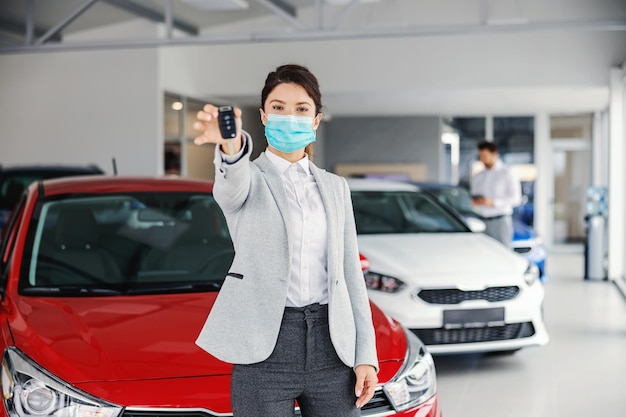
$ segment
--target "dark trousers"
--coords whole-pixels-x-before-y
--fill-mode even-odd
[[[513,238],[514,233],[512,217],[509,214],[504,216],[499,216],[491,218],[485,218],[484,220],[486,227],[485,233],[490,236],[499,241],[507,247],[511,247],[511,243]]]
[[[314,304],[300,308],[286,308],[276,346],[269,358],[263,362],[247,365],[234,365],[232,374],[231,397],[234,417],[293,417],[296,399],[303,417],[360,417],[360,410],[354,405],[357,398],[354,393],[355,379],[354,371],[339,359],[331,342],[329,331],[327,305]]]

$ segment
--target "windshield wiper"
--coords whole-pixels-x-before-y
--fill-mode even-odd
[[[76,286],[46,287],[39,286],[35,287],[24,288],[22,291],[23,294],[50,295],[59,296],[105,296],[120,295],[124,294],[122,291],[114,289],[104,288],[93,288]]]
[[[144,285],[128,289],[127,294],[132,295],[141,294],[164,293],[198,292],[207,291],[218,291],[222,285],[222,281],[204,281],[202,282],[170,283],[158,284],[152,284]]]

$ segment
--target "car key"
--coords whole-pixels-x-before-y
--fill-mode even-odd
[[[235,117],[234,110],[232,106],[220,106],[218,112],[219,112],[218,121],[221,134],[223,139],[231,139],[236,137],[236,130]]]
[[[229,139],[228,144],[228,152],[231,156],[233,153],[233,146],[230,140],[236,137],[236,127],[234,110],[232,106],[221,106],[218,110],[218,122],[221,135],[223,139]]]

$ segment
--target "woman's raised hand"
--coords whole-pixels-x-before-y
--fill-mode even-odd
[[[242,145],[241,134],[242,119],[241,121],[242,111],[238,108],[234,108],[237,136],[232,139],[224,139],[221,135],[218,122],[218,107],[211,104],[206,104],[201,111],[197,112],[197,119],[193,125],[194,129],[203,132],[193,140],[195,144],[200,145],[207,143],[213,143],[222,145],[222,150],[226,153],[228,141],[232,141],[233,149],[235,153],[239,151]]]

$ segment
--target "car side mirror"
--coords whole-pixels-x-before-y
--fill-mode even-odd
[[[465,217],[465,222],[468,227],[472,232],[481,233],[485,231],[486,229],[486,224],[481,220],[477,218],[473,217]]]

